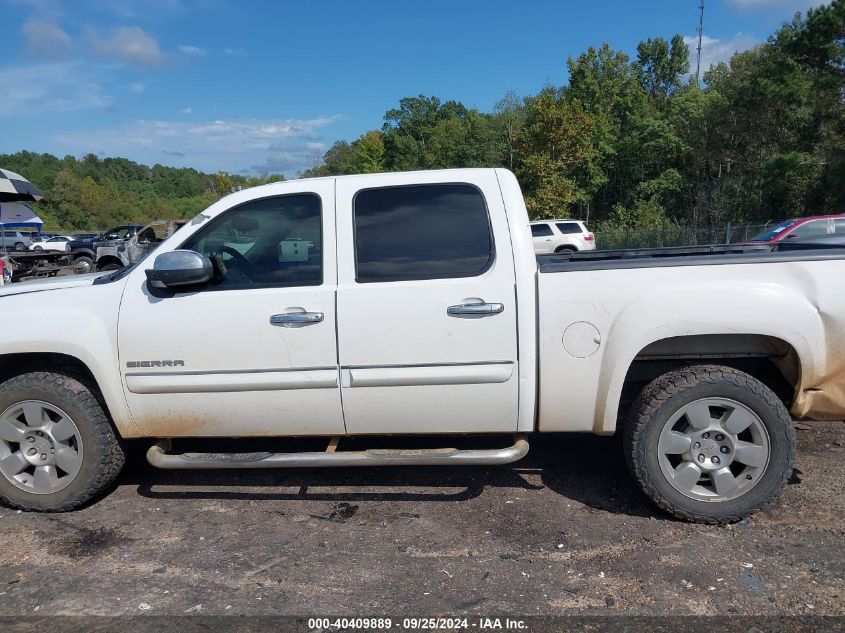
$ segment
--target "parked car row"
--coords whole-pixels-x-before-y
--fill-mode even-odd
[[[833,246],[837,237],[845,241],[845,214],[830,214],[785,220],[773,225],[746,242],[748,244],[785,244],[787,240],[806,244],[817,243],[821,246]],[[531,222],[531,229],[535,253],[539,255],[556,254],[593,250],[597,248],[595,237],[583,221],[570,219],[551,219]]]

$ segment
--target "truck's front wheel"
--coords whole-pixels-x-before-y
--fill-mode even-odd
[[[625,446],[630,469],[643,491],[661,508],[682,519],[710,523],[725,523],[742,519],[775,499],[791,474],[796,442],[791,418],[783,404],[769,388],[746,373],[728,367],[709,365],[698,365],[675,370],[658,377],[645,388],[631,408],[625,431]]]
[[[123,445],[98,401],[87,387],[75,379],[62,374],[43,372],[33,372],[12,378],[0,385],[0,500],[15,508],[40,511],[66,511],[79,507],[100,493],[111,484],[122,468],[124,461]]]
[[[92,272],[94,268],[94,262],[90,257],[86,256],[80,256],[75,258],[73,262],[73,269],[76,274],[86,274]]]

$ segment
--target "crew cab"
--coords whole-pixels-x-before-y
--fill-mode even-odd
[[[113,272],[18,284],[0,290],[3,318],[28,326],[8,331],[0,343],[0,498],[26,510],[71,510],[104,492],[123,466],[126,439],[149,438],[148,462],[159,468],[267,468],[312,466],[495,465],[519,460],[542,433],[582,432],[608,435],[622,431],[629,467],[645,494],[665,510],[687,520],[732,522],[773,501],[792,472],[796,438],[790,416],[840,419],[845,413],[845,358],[842,354],[845,296],[836,286],[845,276],[845,249],[777,253],[772,246],[729,246],[649,252],[583,252],[536,259],[526,210],[516,177],[503,169],[471,169],[348,176],[279,182],[232,193],[202,212],[138,263]],[[224,438],[231,452],[203,450],[202,438]],[[235,438],[250,438],[267,450],[244,453]],[[319,450],[299,444],[302,437],[322,444]]]

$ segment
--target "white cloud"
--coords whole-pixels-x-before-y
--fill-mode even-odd
[[[234,49],[236,48],[225,48],[223,51],[223,55],[233,57],[242,57],[246,55],[245,49],[240,48]]]
[[[109,37],[101,38],[94,32],[90,32],[90,39],[93,50],[99,54],[108,57],[114,57],[138,66],[149,66],[161,64],[164,60],[164,56],[161,51],[157,40],[139,27],[120,27]]]
[[[101,82],[110,72],[111,68],[98,65],[85,64],[78,62],[42,63],[25,66],[17,66],[0,69],[0,85],[8,87],[0,101],[0,116],[53,112],[65,112],[79,110],[105,108],[111,105],[111,98],[106,94]]]
[[[32,19],[26,22],[21,29],[26,42],[27,49],[32,55],[48,58],[59,58],[67,54],[71,46],[71,37],[63,29],[53,22]]]
[[[338,117],[320,117],[312,119],[262,120],[255,119],[205,122],[140,120],[115,128],[55,135],[52,140],[71,153],[82,154],[90,152],[123,156],[147,162],[160,160],[162,154],[175,158],[178,165],[188,165],[206,171],[226,170],[232,172],[285,171],[288,175],[310,166],[315,152],[322,148],[321,140],[315,136],[321,129],[334,122]]]
[[[191,114],[192,112],[192,107],[189,106],[179,111],[183,114]]]
[[[184,54],[189,56],[200,57],[206,57],[208,53],[207,49],[191,45],[181,45],[177,48]]]
[[[737,52],[751,48],[759,43],[756,39],[746,34],[739,33],[729,39],[721,40],[704,35],[702,39],[701,64],[702,75],[713,65],[723,62],[727,62]],[[698,36],[685,36],[684,41],[689,48],[691,73],[695,72],[697,56]]]
[[[146,84],[141,82],[132,82],[126,87],[127,91],[133,94],[139,94],[143,93],[146,89]]]

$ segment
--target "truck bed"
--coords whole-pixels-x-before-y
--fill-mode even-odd
[[[732,356],[742,351],[743,337],[754,336],[760,349],[774,341],[785,350],[777,364],[789,360],[794,369],[786,370],[794,387],[791,412],[797,417],[840,419],[845,412],[845,357],[842,353],[845,296],[837,290],[845,274],[845,248],[807,248],[799,243],[785,245],[753,244],[582,252],[572,254],[540,257],[537,279],[540,362],[540,388],[539,425],[541,430],[573,429],[607,433],[615,431],[621,387],[634,360],[650,357],[651,351],[685,341],[707,351],[703,356]]]
[[[764,263],[800,261],[816,261],[845,259],[845,247],[840,245],[822,246],[816,243],[804,245],[799,242],[780,244],[745,244],[633,249],[601,250],[538,256],[539,272],[544,273],[596,270],[686,266]]]

